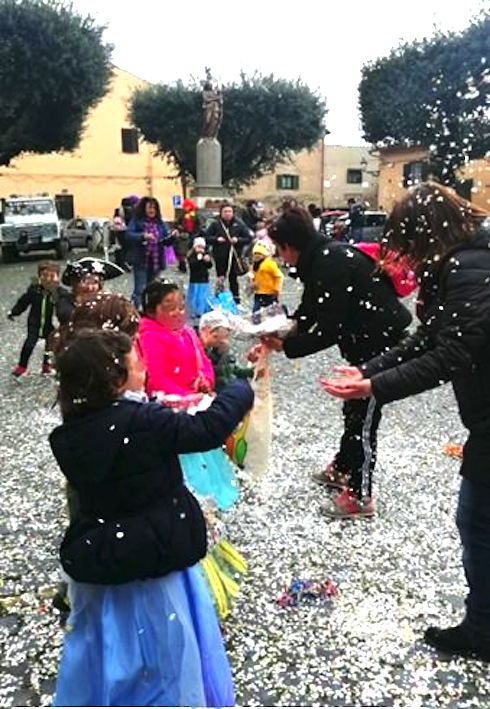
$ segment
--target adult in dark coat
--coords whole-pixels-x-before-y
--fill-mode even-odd
[[[172,239],[162,218],[159,202],[154,197],[143,197],[135,208],[133,217],[127,226],[126,237],[126,260],[133,268],[134,285],[131,300],[137,308],[141,307],[141,299],[143,290],[149,282],[158,276],[160,272],[166,268],[165,246],[171,245]]]
[[[487,213],[458,196],[448,188],[431,182],[417,185],[396,203],[386,224],[387,246],[407,255],[413,262],[421,281],[419,313],[422,323],[413,335],[397,347],[355,368],[345,370],[345,379],[326,381],[325,387],[328,392],[346,399],[374,396],[381,405],[436,387],[445,382],[452,382],[462,421],[470,433],[463,449],[462,476],[456,520],[463,548],[463,564],[469,589],[466,601],[466,616],[460,625],[447,629],[427,628],[425,641],[444,652],[490,660],[490,223],[482,224]]]
[[[275,337],[265,338],[266,344],[274,349],[282,349],[288,358],[302,357],[338,345],[343,356],[352,364],[360,364],[391,347],[401,339],[411,321],[410,312],[397,298],[393,285],[385,275],[376,271],[371,259],[354,247],[334,242],[326,244],[322,236],[316,232],[310,215],[303,208],[290,208],[272,225],[269,232],[283,260],[297,269],[297,275],[305,286],[300,305],[294,314],[295,328],[284,340]],[[321,505],[322,514],[333,517],[371,516],[374,512],[372,497],[372,477],[376,456],[377,431],[381,416],[381,409],[375,400],[370,398],[344,403],[345,427],[338,452],[326,470],[314,474],[314,480],[330,487],[345,488],[334,498]]]
[[[208,227],[205,235],[207,243],[211,248],[218,278],[228,279],[231,291],[236,303],[240,303],[239,286],[237,276],[236,254],[241,254],[244,247],[252,241],[251,233],[243,221],[236,216],[232,206],[226,203],[221,206],[218,218],[212,221]]]

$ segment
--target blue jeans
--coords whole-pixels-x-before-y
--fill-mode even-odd
[[[472,482],[464,478],[461,483],[457,510],[456,521],[463,548],[463,566],[469,590],[466,600],[466,616],[464,623],[472,630],[490,640],[490,487]]]

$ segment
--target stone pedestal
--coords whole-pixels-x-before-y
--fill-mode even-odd
[[[197,142],[196,153],[196,183],[194,191],[194,197],[199,207],[204,207],[206,202],[210,200],[219,200],[226,199],[227,195],[222,185],[222,156],[221,145],[217,139],[213,138],[202,138]]]

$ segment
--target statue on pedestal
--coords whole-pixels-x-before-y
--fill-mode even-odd
[[[202,102],[203,116],[201,133],[202,137],[216,139],[222,122],[223,114],[223,97],[221,92],[217,87],[213,85],[213,80],[211,74],[210,69],[206,67],[206,79],[203,83],[202,98]]]

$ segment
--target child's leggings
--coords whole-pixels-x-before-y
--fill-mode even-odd
[[[28,330],[27,337],[22,347],[19,360],[19,365],[25,368],[27,368],[28,363],[34,349],[39,338],[39,334],[38,330]],[[49,364],[49,355],[45,350],[43,360],[43,364]]]

